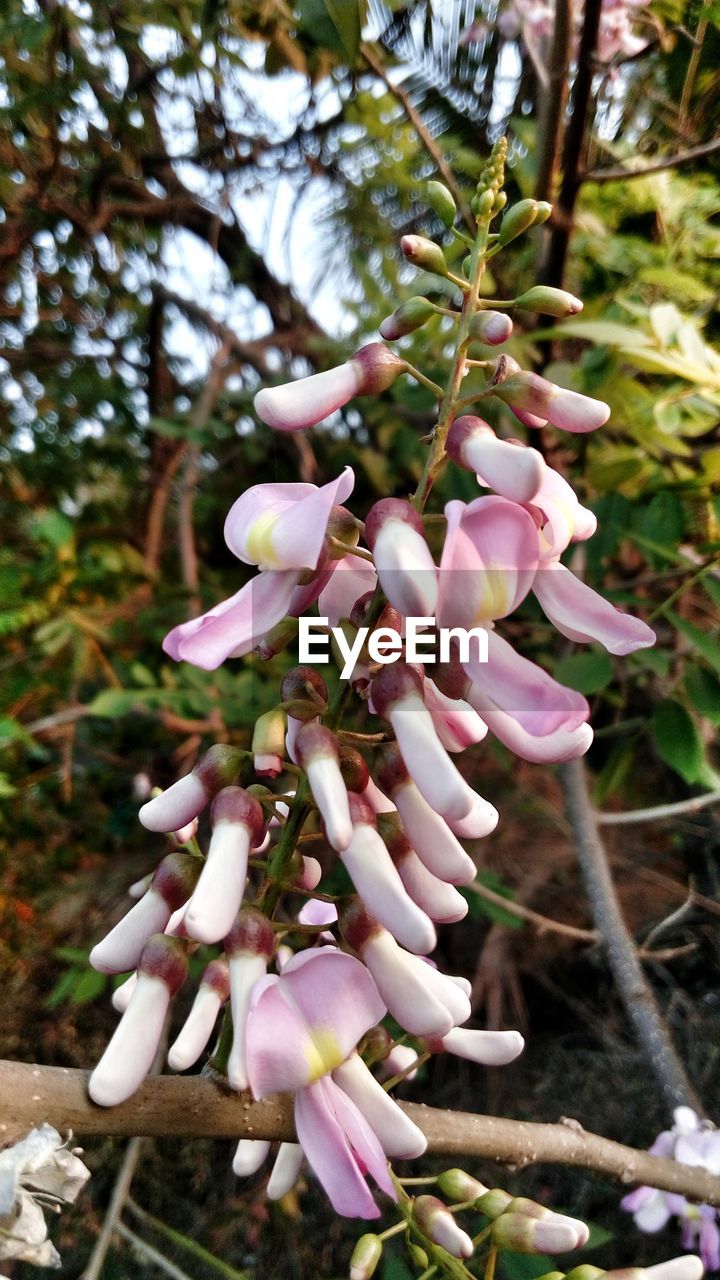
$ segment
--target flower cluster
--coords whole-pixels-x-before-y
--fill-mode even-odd
[[[542,763],[578,758],[592,742],[587,701],[519,652],[503,632],[503,622],[531,593],[558,632],[576,643],[597,642],[620,656],[654,643],[651,628],[615,608],[566,568],[562,554],[595,531],[595,519],[564,478],[529,444],[496,434],[467,401],[497,399],[531,430],[547,424],[576,433],[595,430],[607,420],[608,406],[521,369],[508,353],[490,360],[471,359],[473,343],[502,347],[514,329],[500,302],[481,304],[478,285],[486,259],[548,214],[549,208],[527,200],[506,211],[498,233],[489,224],[503,208],[503,148],[497,145],[472,201],[479,236],[460,276],[451,271],[439,246],[418,236],[404,237],[401,249],[410,261],[453,282],[460,296],[456,357],[447,393],[438,388],[438,423],[425,474],[414,499],[382,498],[360,521],[346,505],[355,485],[351,468],[322,486],[298,483],[254,485],[234,502],[224,528],[228,547],[258,573],[230,599],[170,631],[165,651],[207,669],[251,652],[267,659],[292,643],[299,617],[311,609],[353,641],[353,666],[333,697],[315,667],[296,666],[283,677],[278,705],[256,722],[250,753],[228,745],[212,747],[189,774],[142,806],[139,818],[149,831],[175,833],[175,843],[129,913],[91,952],[96,969],[132,975],[114,996],[123,1018],[90,1080],[90,1096],[101,1105],[119,1104],[139,1086],[155,1056],[171,999],[186,981],[189,955],[201,944],[219,948],[202,976],[195,1002],[167,1057],[176,1071],[192,1067],[212,1038],[221,1008],[229,1010],[213,1061],[232,1087],[260,1099],[278,1092],[294,1093],[297,1142],[280,1145],[267,1193],[279,1198],[293,1185],[305,1156],[339,1214],[373,1218],[380,1214],[366,1177],[409,1215],[420,1238],[447,1257],[467,1258],[475,1246],[436,1197],[408,1198],[386,1161],[417,1157],[426,1138],[380,1083],[413,1074],[431,1053],[451,1053],[489,1067],[510,1063],[524,1047],[518,1032],[471,1029],[470,987],[464,978],[441,972],[432,958],[438,925],[460,920],[469,908],[462,890],[477,872],[461,841],[486,837],[499,822],[496,808],[469,784],[454,757],[490,733],[523,759]],[[358,396],[381,392],[403,373],[436,386],[380,341],[363,348],[340,367],[258,393],[256,414],[277,431],[305,430]],[[584,1225],[493,1191],[485,1202],[496,1247],[541,1251],[575,1249],[588,1236]],[[477,475],[478,498],[451,501],[429,526],[423,510],[436,473],[447,464]],[[438,308],[418,296],[389,316],[380,330],[389,342],[425,324]],[[534,287],[511,305],[553,315],[574,314],[582,304],[564,291]],[[268,1142],[243,1139],[233,1162],[238,1175],[257,1171],[268,1155]],[[419,661],[401,647],[408,618],[427,644]],[[333,894],[326,875],[339,861],[355,892]],[[449,227],[454,216],[450,194],[434,183],[433,203]],[[458,392],[466,372],[483,368],[486,382],[463,401]],[[389,636],[402,638],[390,664],[373,657]],[[206,808],[211,822],[206,853],[197,841],[197,821]],[[443,661],[436,663],[432,645],[438,632],[452,637]],[[356,718],[350,733],[341,720],[353,696]],[[397,1040],[381,1025],[387,1013],[402,1030]],[[256,782],[242,775],[251,755]],[[439,544],[430,534],[444,524]]]
[[[653,1233],[662,1230],[674,1216],[681,1226],[683,1248],[698,1249],[706,1269],[714,1271],[720,1269],[720,1231],[717,1221],[717,1209],[711,1206],[690,1204],[683,1195],[641,1185],[622,1199],[621,1207],[632,1213],[637,1227],[644,1232]],[[681,1163],[704,1168],[716,1175],[720,1174],[720,1133],[687,1106],[675,1108],[672,1128],[659,1134],[650,1149],[651,1154],[675,1159]]]

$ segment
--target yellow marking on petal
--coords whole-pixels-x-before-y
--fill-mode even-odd
[[[514,581],[511,588],[509,577],[504,570],[486,569],[483,573],[483,580],[479,591],[474,620],[478,624],[504,616],[509,612],[514,592]]]
[[[276,552],[273,545],[273,531],[278,518],[278,512],[269,510],[256,518],[251,525],[246,538],[246,552],[248,559],[256,563],[259,567],[269,569],[282,567],[278,562]]]
[[[340,1048],[335,1031],[330,1027],[313,1029],[305,1046],[305,1054],[309,1070],[309,1084],[332,1071],[344,1061],[346,1056]]]

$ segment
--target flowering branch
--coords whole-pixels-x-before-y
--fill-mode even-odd
[[[109,1110],[92,1105],[87,1093],[88,1071],[0,1061],[0,1096],[5,1100],[0,1115],[0,1129],[5,1139],[13,1139],[45,1120],[61,1131],[69,1129],[82,1136],[220,1138],[248,1137],[285,1142],[294,1138],[292,1101],[284,1094],[255,1103],[248,1094],[239,1095],[223,1087],[218,1078],[170,1076],[149,1077],[129,1100]],[[477,1156],[516,1167],[545,1163],[564,1163],[616,1177],[625,1185],[644,1183],[720,1207],[720,1179],[707,1171],[639,1151],[586,1131],[575,1121],[543,1124],[441,1109],[404,1102],[398,1105],[426,1135],[428,1153],[449,1156]]]

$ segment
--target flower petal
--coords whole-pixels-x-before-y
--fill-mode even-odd
[[[564,636],[578,642],[599,641],[611,654],[625,655],[654,644],[656,637],[652,629],[640,619],[624,613],[591,588],[557,560],[542,567],[538,572],[533,583],[533,591],[547,617]]]
[[[241,560],[267,570],[316,568],[322,551],[328,522],[334,505],[342,503],[352,492],[354,477],[351,467],[347,467],[338,478],[320,487],[307,484],[263,484],[252,487],[240,496],[232,506],[225,522],[225,539],[228,546]]]
[[[580,694],[560,684],[541,668],[517,653],[507,641],[493,631],[488,634],[488,663],[481,663],[472,658],[463,666],[472,682],[503,711],[514,718],[528,733],[541,737],[560,729],[574,730],[589,718],[589,707],[585,698]],[[472,704],[478,708],[472,696],[468,695]]]
[[[356,556],[350,555],[337,562],[333,574],[318,597],[318,608],[320,616],[327,617],[330,627],[337,626],[342,619],[349,619],[355,604],[360,597],[374,591],[377,584],[377,576],[372,564]]]
[[[205,669],[214,670],[228,657],[245,655],[288,613],[298,576],[294,569],[281,572],[260,573],[229,599],[220,603],[207,613],[175,627],[165,638],[162,649],[176,660],[185,660]]]
[[[331,1095],[328,1096],[327,1081],[320,1081],[298,1091],[295,1102],[295,1122],[299,1141],[308,1160],[337,1213],[343,1216],[373,1219],[380,1216],[380,1212],[368,1188],[347,1135],[336,1114]],[[373,1163],[377,1166],[384,1156],[372,1131],[360,1120],[356,1128],[366,1128],[372,1135]],[[343,1111],[343,1118],[347,1118],[348,1110],[352,1105],[347,1098],[348,1107]],[[367,1150],[368,1143],[362,1143],[363,1149]]]
[[[274,429],[293,431],[303,429],[316,424],[345,404],[359,392],[364,380],[363,369],[354,361],[349,361],[339,366],[283,385],[263,389],[255,396],[254,405],[258,417]]]
[[[332,1078],[357,1107],[375,1133],[386,1155],[392,1159],[409,1159],[418,1157],[426,1150],[427,1140],[422,1132],[398,1106],[372,1074],[358,1054],[354,1052],[348,1060],[333,1072]]]

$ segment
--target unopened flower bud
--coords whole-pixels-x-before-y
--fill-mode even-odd
[[[401,499],[387,498],[376,502],[368,514],[365,524],[365,536],[374,555],[375,565],[381,585],[390,603],[403,615],[417,617],[432,616],[437,602],[437,578],[436,567],[425,538],[422,520],[410,503]]]
[[[224,941],[224,948],[229,962],[231,1007],[233,1030],[233,1040],[227,1067],[229,1084],[237,1091],[248,1088],[246,1044],[246,1026],[252,990],[256,982],[265,975],[268,963],[274,951],[275,935],[270,921],[256,908],[244,907],[238,914]]]
[[[236,779],[240,771],[243,758],[242,753],[234,747],[217,744],[209,749],[191,772],[142,806],[139,813],[140,821],[148,830],[165,833],[179,830],[196,817],[219,790]]]
[[[505,1212],[493,1223],[492,1234],[493,1243],[500,1248],[522,1253],[562,1253],[577,1247],[577,1233],[571,1225],[551,1219],[535,1219],[520,1213]]]
[[[566,1273],[566,1280],[599,1280],[600,1277],[607,1274],[604,1270],[591,1264],[582,1264],[573,1268]]]
[[[340,770],[338,742],[333,733],[325,726],[312,722],[304,723],[297,736],[295,749],[298,762],[305,771],[315,802],[322,817],[327,838],[332,847],[338,851],[346,849],[352,839],[353,831],[347,790]]]
[[[475,1207],[486,1216],[492,1219],[496,1219],[506,1211],[513,1198],[510,1194],[500,1188],[493,1188],[488,1191],[478,1199]]]
[[[426,193],[429,206],[447,229],[451,228],[454,224],[457,213],[455,201],[447,187],[438,181],[432,180],[426,184]]]
[[[328,694],[327,686],[323,678],[312,668],[298,666],[286,673],[282,680],[280,688],[281,700],[289,716],[297,720],[305,722],[315,719],[327,710]]]
[[[341,505],[334,505],[327,523],[326,532],[327,536],[338,540],[347,546],[354,547],[358,545],[360,536],[360,530],[356,518],[347,508]],[[345,552],[341,549],[328,545],[328,555],[330,560],[336,560],[345,558]]]
[[[526,371],[521,371],[492,386],[494,394],[504,401],[528,425],[536,425],[543,420],[550,421],[555,427],[575,433],[585,433],[596,430],[606,422],[610,413],[610,407],[603,402],[576,392],[558,386],[537,374]]]
[[[487,1194],[488,1189],[465,1171],[459,1168],[455,1168],[442,1172],[438,1179],[438,1189],[454,1203],[462,1203],[479,1200],[478,1198]]]
[[[471,1239],[459,1226],[454,1217],[436,1196],[423,1195],[416,1198],[413,1205],[413,1215],[420,1229],[432,1240],[454,1256],[468,1259],[473,1253],[473,1244]]]
[[[227,787],[220,792],[213,803],[212,814],[213,830],[206,861],[184,917],[184,925],[191,938],[207,944],[218,942],[226,935],[241,905],[244,893],[250,847],[260,845],[264,832],[265,822],[262,808],[255,796],[240,787]]]
[[[584,1222],[571,1216],[559,1213],[526,1197],[515,1197],[507,1208],[510,1213],[520,1213],[536,1219],[550,1220],[569,1226],[576,1234],[576,1247],[583,1247],[589,1239],[589,1229]],[[498,1035],[514,1033],[488,1033]]]
[[[490,214],[493,208],[495,200],[495,192],[492,188],[488,188],[478,192],[473,198],[471,202],[471,210],[479,220]]]
[[[214,1028],[220,1008],[227,1001],[230,991],[229,970],[227,960],[221,956],[211,961],[205,970],[194,1003],[182,1029],[168,1053],[168,1064],[174,1071],[185,1071],[196,1062],[207,1045]]]
[[[516,305],[531,312],[559,317],[565,317],[577,314],[583,309],[583,302],[568,291],[548,286],[542,286],[538,285],[531,288],[515,299]]]
[[[369,780],[369,770],[366,762],[359,751],[341,742],[339,760],[340,768],[345,785],[349,791],[360,793],[364,792]]]
[[[263,638],[253,651],[256,656],[263,661],[267,661],[286,649],[297,637],[299,626],[298,619],[287,615],[273,628]]]
[[[358,395],[377,394],[387,389],[406,368],[405,362],[381,343],[372,343],[360,349],[345,363],[329,370],[286,384],[261,390],[255,397],[255,409],[260,419],[275,429],[290,431],[305,429],[318,423]]]
[[[499,245],[504,246],[522,234],[535,224],[537,215],[537,202],[533,199],[525,199],[512,206],[505,215],[502,221],[498,238]]]
[[[382,1255],[383,1245],[379,1237],[372,1233],[366,1233],[358,1239],[350,1260],[350,1280],[370,1280],[376,1269]]]
[[[285,747],[285,715],[281,707],[276,707],[260,716],[254,726],[251,749],[254,757],[254,768],[257,776],[276,778],[282,772]]]
[[[643,1272],[647,1280],[700,1280],[704,1269],[702,1260],[694,1255],[687,1254],[649,1267]],[[712,1264],[708,1264],[709,1270]]]
[[[417,330],[429,321],[435,313],[435,308],[429,300],[421,296],[414,296],[406,301],[381,323],[380,330],[382,337],[392,342]]]
[[[500,345],[510,337],[513,331],[513,323],[508,315],[492,310],[483,310],[476,313],[470,321],[469,330],[471,338],[488,345]]]
[[[451,424],[446,443],[448,455],[460,465],[476,472],[482,481],[502,496],[512,501],[524,504],[532,501],[540,488],[547,467],[540,452],[519,443],[500,439],[484,420],[472,415],[462,415]]]
[[[418,268],[443,277],[447,276],[448,268],[441,248],[434,242],[424,237],[416,235],[406,235],[401,238],[400,245],[403,254],[408,261]]]
[[[423,1271],[428,1267],[429,1261],[426,1251],[413,1241],[407,1241],[406,1246],[410,1259],[418,1269]]]
[[[140,956],[136,983],[126,1010],[110,1042],[89,1080],[88,1088],[91,1099],[101,1106],[114,1106],[124,1101],[134,1093],[150,1070],[160,1041],[170,1000],[184,982],[188,967],[186,947],[180,940],[156,933],[148,940]]]
[[[553,205],[545,201],[538,201],[536,208],[535,225],[541,225],[549,219],[553,210]]]
[[[195,890],[202,867],[200,859],[188,853],[174,851],[166,856],[159,865],[144,896],[90,953],[90,964],[98,971],[108,973],[121,973],[136,967],[143,948],[151,935],[165,930],[172,915],[188,901]]]

